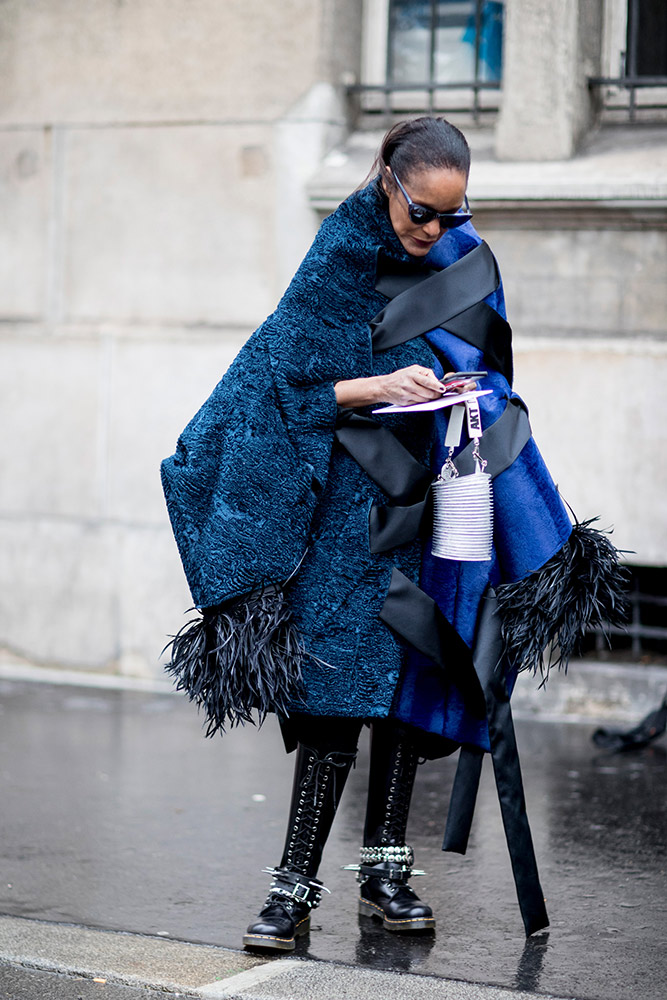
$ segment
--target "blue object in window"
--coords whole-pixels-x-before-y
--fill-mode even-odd
[[[389,12],[388,80],[397,83],[417,83],[434,82],[464,85],[475,81],[494,82],[501,81],[503,2],[494,0],[392,0]],[[478,71],[475,75],[475,59],[476,41],[479,49]],[[479,40],[475,39],[478,20],[480,25]]]
[[[484,0],[481,11],[480,20],[479,55],[479,79],[486,81],[499,81],[501,77],[502,63],[502,43],[503,3],[498,0]],[[474,47],[476,40],[476,18],[474,14],[469,19],[462,40]]]

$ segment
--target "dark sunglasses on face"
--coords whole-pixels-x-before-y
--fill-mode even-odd
[[[397,175],[392,172],[393,177],[406,200],[408,207],[408,213],[412,222],[418,225],[423,225],[427,224],[435,219],[439,222],[441,229],[447,229],[456,228],[471,220],[472,216],[469,207],[467,195],[464,196],[464,203],[456,213],[439,213],[431,209],[413,202]]]

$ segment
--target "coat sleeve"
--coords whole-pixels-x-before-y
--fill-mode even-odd
[[[275,312],[250,338],[204,405],[179,437],[176,453],[162,462],[162,480],[170,519],[195,606],[208,607],[270,583],[282,582],[291,576],[306,551],[312,516],[327,477],[337,413],[334,384],[337,379],[363,376],[371,373],[370,333],[359,287],[361,266],[352,241],[341,238],[340,227],[327,219]]]

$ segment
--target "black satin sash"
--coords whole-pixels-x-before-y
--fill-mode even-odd
[[[450,319],[478,302],[496,289],[500,281],[495,258],[486,244],[482,243],[468,254],[448,267],[425,278],[415,275],[379,274],[375,288],[391,300],[371,322],[373,351],[384,351],[438,326],[447,326]]]
[[[422,497],[434,477],[429,468],[418,462],[389,429],[372,418],[361,415],[349,410],[342,410],[339,414],[335,436],[339,442],[360,465],[373,481],[392,499],[404,502]]]
[[[484,697],[476,677],[470,649],[441,611],[435,601],[394,566],[390,585],[380,617],[390,628],[444,670],[450,672],[464,697],[467,708],[478,718],[484,718],[486,711]]]
[[[480,301],[447,320],[446,329],[482,351],[487,365],[492,369],[501,373],[511,386],[513,379],[513,366],[510,324],[486,302]]]
[[[412,541],[431,525],[430,485],[434,477],[430,470],[419,463],[385,426],[374,420],[349,411],[343,411],[342,422],[335,432],[338,440],[363,468],[372,480],[396,503],[391,505],[373,505],[369,518],[370,550],[374,553],[381,553]],[[486,470],[493,478],[510,466],[531,437],[531,430],[526,410],[519,399],[510,399],[501,417],[483,434],[481,452],[487,463]],[[453,461],[462,476],[475,471],[471,442]]]
[[[395,567],[379,618],[397,634],[449,674],[461,691],[470,714],[488,721],[495,778],[521,912],[528,935],[548,924],[526,812],[524,794],[509,703],[501,667],[502,646],[493,590],[488,591],[482,604],[473,653],[431,598]],[[482,300],[499,285],[496,262],[486,244],[482,244],[442,272],[381,273],[375,287],[392,299],[373,322],[373,349],[380,352],[441,325],[483,351],[486,364],[512,378],[511,332],[508,324]],[[341,411],[335,437],[393,503],[373,506],[369,523],[371,552],[384,552],[414,540],[430,522],[430,486],[434,474],[415,459],[383,423],[347,410]],[[453,789],[443,849],[465,853],[480,779],[483,752],[471,747],[462,749]],[[519,400],[510,399],[501,417],[484,432],[481,449],[492,477],[510,466],[532,435],[526,409]],[[461,475],[474,471],[470,445],[454,460]]]
[[[380,257],[378,261],[378,276],[375,288],[392,300],[371,322],[373,351],[379,352],[411,339],[440,325],[483,352],[487,365],[505,376],[510,385],[513,379],[511,328],[505,319],[482,299],[497,288],[500,280],[495,259],[486,244],[482,243],[470,253],[449,267],[439,272],[412,269],[397,272],[396,265]]]
[[[495,779],[521,913],[527,936],[547,926],[549,922],[540,881],[526,809],[523,785],[508,692],[504,679],[503,646],[495,592],[489,587],[482,601],[477,626],[472,658],[479,685],[485,699]],[[477,747],[463,747],[461,751],[451,798],[442,850],[465,854],[471,826],[480,778],[483,755]]]
[[[480,453],[487,462],[485,471],[494,478],[511,465],[531,438],[532,434],[527,409],[521,399],[515,397],[509,399],[502,415],[489,428],[484,430],[480,445]],[[475,470],[475,463],[472,455],[474,444],[471,440],[454,459],[454,464],[461,475],[473,474]]]

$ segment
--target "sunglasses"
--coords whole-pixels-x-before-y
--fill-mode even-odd
[[[469,207],[467,195],[464,196],[464,203],[456,213],[439,213],[431,209],[413,202],[397,175],[392,172],[393,177],[406,200],[408,207],[408,213],[412,222],[418,225],[423,225],[427,224],[435,219],[439,222],[441,229],[449,229],[456,228],[471,220],[472,216]]]

